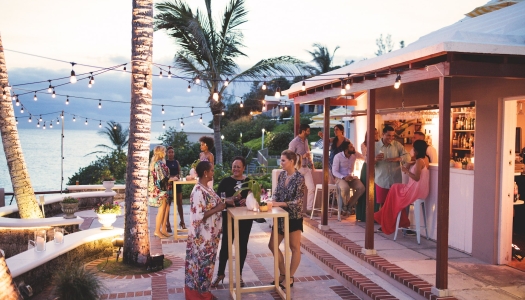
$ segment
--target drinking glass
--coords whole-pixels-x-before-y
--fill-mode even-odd
[[[226,199],[226,196],[225,192],[221,192],[220,198],[221,196],[221,201],[224,203]]]

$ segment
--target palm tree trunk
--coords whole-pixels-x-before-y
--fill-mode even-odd
[[[5,88],[8,97],[4,100],[0,95],[0,130],[5,154],[16,200],[19,211],[20,217],[25,219],[32,218],[43,218],[43,215],[36,201],[35,195],[22,151],[15,119],[11,97]],[[2,42],[0,35],[0,87],[8,87],[8,79],[7,70]]]
[[[19,291],[14,282],[8,267],[7,266],[5,259],[2,253],[0,251],[0,299],[11,300],[16,300],[23,299],[19,292]]]
[[[150,248],[148,222],[147,188],[148,182],[149,143],[151,133],[152,81],[153,13],[153,0],[133,0],[132,27],[132,56],[131,109],[128,150],[126,190],[125,198],[126,206],[123,260],[125,264],[144,266],[150,255]],[[143,94],[144,81],[147,85],[148,92]]]

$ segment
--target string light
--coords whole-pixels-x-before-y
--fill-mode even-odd
[[[340,94],[342,95],[346,95],[346,91],[344,82],[345,81],[341,80],[341,89]]]
[[[43,130],[47,129],[46,128],[45,121],[43,125]]]
[[[92,72],[90,72],[92,76],[91,75],[91,84],[95,84],[95,80],[93,75],[92,74]]]
[[[188,82],[187,92],[189,92],[187,93],[191,92],[191,86],[189,81]]]
[[[37,128],[41,127],[40,126],[40,122],[41,121],[37,122]]]
[[[224,116],[225,114],[224,110],[223,112],[222,110],[221,115]]]
[[[42,118],[40,114],[39,121],[40,122],[42,122]]]
[[[17,126],[18,124],[18,120],[16,116],[15,119]]]
[[[266,90],[267,88],[266,79],[266,75],[263,75],[264,81],[262,86],[262,90]]]
[[[65,104],[68,105],[69,105],[69,100],[68,96],[67,96]]]
[[[345,88],[346,90],[350,90],[351,88],[350,80],[349,78],[346,82]],[[348,77],[351,75],[348,73],[347,76]]]
[[[165,121],[163,119],[163,125],[162,126],[164,130],[165,128]]]
[[[53,124],[51,120],[50,125],[50,126],[48,127],[53,128]]]
[[[99,99],[98,108],[101,109],[102,108],[101,99]]]
[[[200,77],[198,74],[195,79],[195,83],[198,84],[200,84]]]
[[[124,73],[127,69],[126,70],[126,65],[124,65],[123,69]]]
[[[24,108],[22,105],[20,112],[21,113],[23,114],[24,112]]]
[[[217,88],[215,88],[212,98],[216,101],[220,100],[219,99],[219,96]]]
[[[60,120],[61,119],[57,118],[56,123],[58,126],[60,124]]]
[[[159,73],[159,79],[162,79],[163,77],[162,69],[159,68],[160,72]]]
[[[242,109],[243,107],[243,102],[241,97],[240,106]]]
[[[86,125],[88,125],[88,119],[86,117],[85,124]]]
[[[48,80],[49,83],[48,90],[47,89],[48,93],[51,93],[53,91],[53,87],[51,83],[51,80]]]
[[[287,111],[288,109],[287,105],[286,107],[285,105],[284,110]]]
[[[76,119],[74,115],[73,118],[73,122],[76,122]]]
[[[61,114],[61,118],[64,119],[64,114],[62,110]]]
[[[168,79],[171,79],[172,75],[171,70],[171,66],[169,66],[168,77]]]
[[[283,110],[281,106],[280,107],[279,105],[279,110],[282,114]]]
[[[192,116],[194,116],[194,111],[192,106],[191,115]]]
[[[14,93],[12,97],[12,101],[13,101],[17,100],[17,95],[15,94]]]
[[[115,126],[114,124],[113,129],[116,130],[117,128],[116,124]]]
[[[394,88],[397,89],[400,87],[401,83],[401,77],[399,73],[397,73],[397,76],[394,84]]]
[[[301,89],[303,90],[301,91],[305,91],[306,89],[305,82],[305,78],[303,75],[303,80]]]
[[[224,86],[228,86],[229,84],[229,78],[227,77],[224,83]]]
[[[19,106],[20,106],[20,103],[18,97],[16,100],[16,104],[14,105]]]
[[[33,96],[34,101],[37,101],[38,99],[36,94],[36,90],[34,93],[34,98]]]
[[[201,123],[203,122],[202,113],[199,120],[200,124]]]
[[[265,104],[262,108],[263,111],[266,111],[266,106]]]
[[[91,88],[93,83],[93,79],[92,72],[90,72],[91,76],[89,77],[88,88]]]
[[[75,72],[73,69],[75,64],[74,62],[71,62],[72,67],[70,79],[70,83],[74,84],[75,82],[76,84],[77,80]]]
[[[164,105],[162,105],[162,109],[161,113],[164,114],[165,114]]]
[[[250,111],[250,115],[253,115],[253,111]]]
[[[184,124],[182,120],[182,118],[180,123],[181,129],[184,125]]]
[[[30,114],[28,121],[30,124],[32,121],[32,115]]]
[[[280,87],[277,87],[275,94],[275,98],[279,100],[281,96],[281,91]]]
[[[101,124],[101,120],[99,120],[99,128],[103,127],[102,126]]]
[[[56,98],[56,95],[54,87],[52,93],[52,98]]]

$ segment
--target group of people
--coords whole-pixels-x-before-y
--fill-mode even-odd
[[[216,193],[212,185],[214,170],[213,154],[208,151],[213,148],[213,139],[209,137],[201,137],[201,148],[200,161],[195,168],[198,178],[190,197],[190,220],[186,251],[185,278],[185,299],[216,299],[209,290],[224,281],[226,264],[228,259],[228,245],[227,230],[234,230],[227,227],[226,207],[245,206],[249,191],[242,191],[239,195],[234,196],[242,183],[248,180],[244,173],[247,164],[243,157],[234,157],[232,164],[232,175],[221,180]],[[282,208],[289,213],[289,228],[290,248],[292,253],[291,266],[291,286],[293,286],[293,276],[299,265],[301,257],[300,244],[302,230],[303,198],[305,187],[304,177],[297,171],[301,166],[301,157],[291,150],[284,150],[281,156],[281,165],[283,170],[279,176],[278,184],[273,194],[273,206]],[[160,238],[165,238],[170,236],[166,228],[171,197],[166,197],[164,191],[171,191],[171,185],[166,182],[180,179],[180,165],[174,158],[173,148],[168,147],[168,159],[165,159],[166,150],[165,146],[155,146],[150,166],[149,185],[149,197],[156,197],[153,202],[161,202],[158,210],[154,235]],[[252,220],[241,220],[239,224],[239,240],[240,248],[239,259],[241,274],[247,254],[248,241],[252,226]],[[284,238],[284,219],[278,219],[278,236],[271,234],[268,246],[271,252],[278,257],[280,270],[279,285],[284,280],[285,266],[282,252],[274,253],[273,244],[275,238],[280,244]],[[182,212],[182,193],[175,190],[180,221],[179,227],[186,228]],[[219,264],[216,278],[212,280],[217,254],[219,254]],[[223,192],[225,196],[225,202],[219,197]],[[245,286],[241,276],[240,283]],[[222,242],[219,250],[221,238]]]

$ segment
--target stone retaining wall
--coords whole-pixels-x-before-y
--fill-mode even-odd
[[[53,275],[61,270],[61,268],[67,264],[76,263],[84,264],[99,258],[109,257],[113,255],[113,247],[112,242],[113,238],[106,238],[86,243],[35,268],[13,279],[17,285],[22,281],[31,286],[35,295],[38,295],[47,286],[51,284]]]

